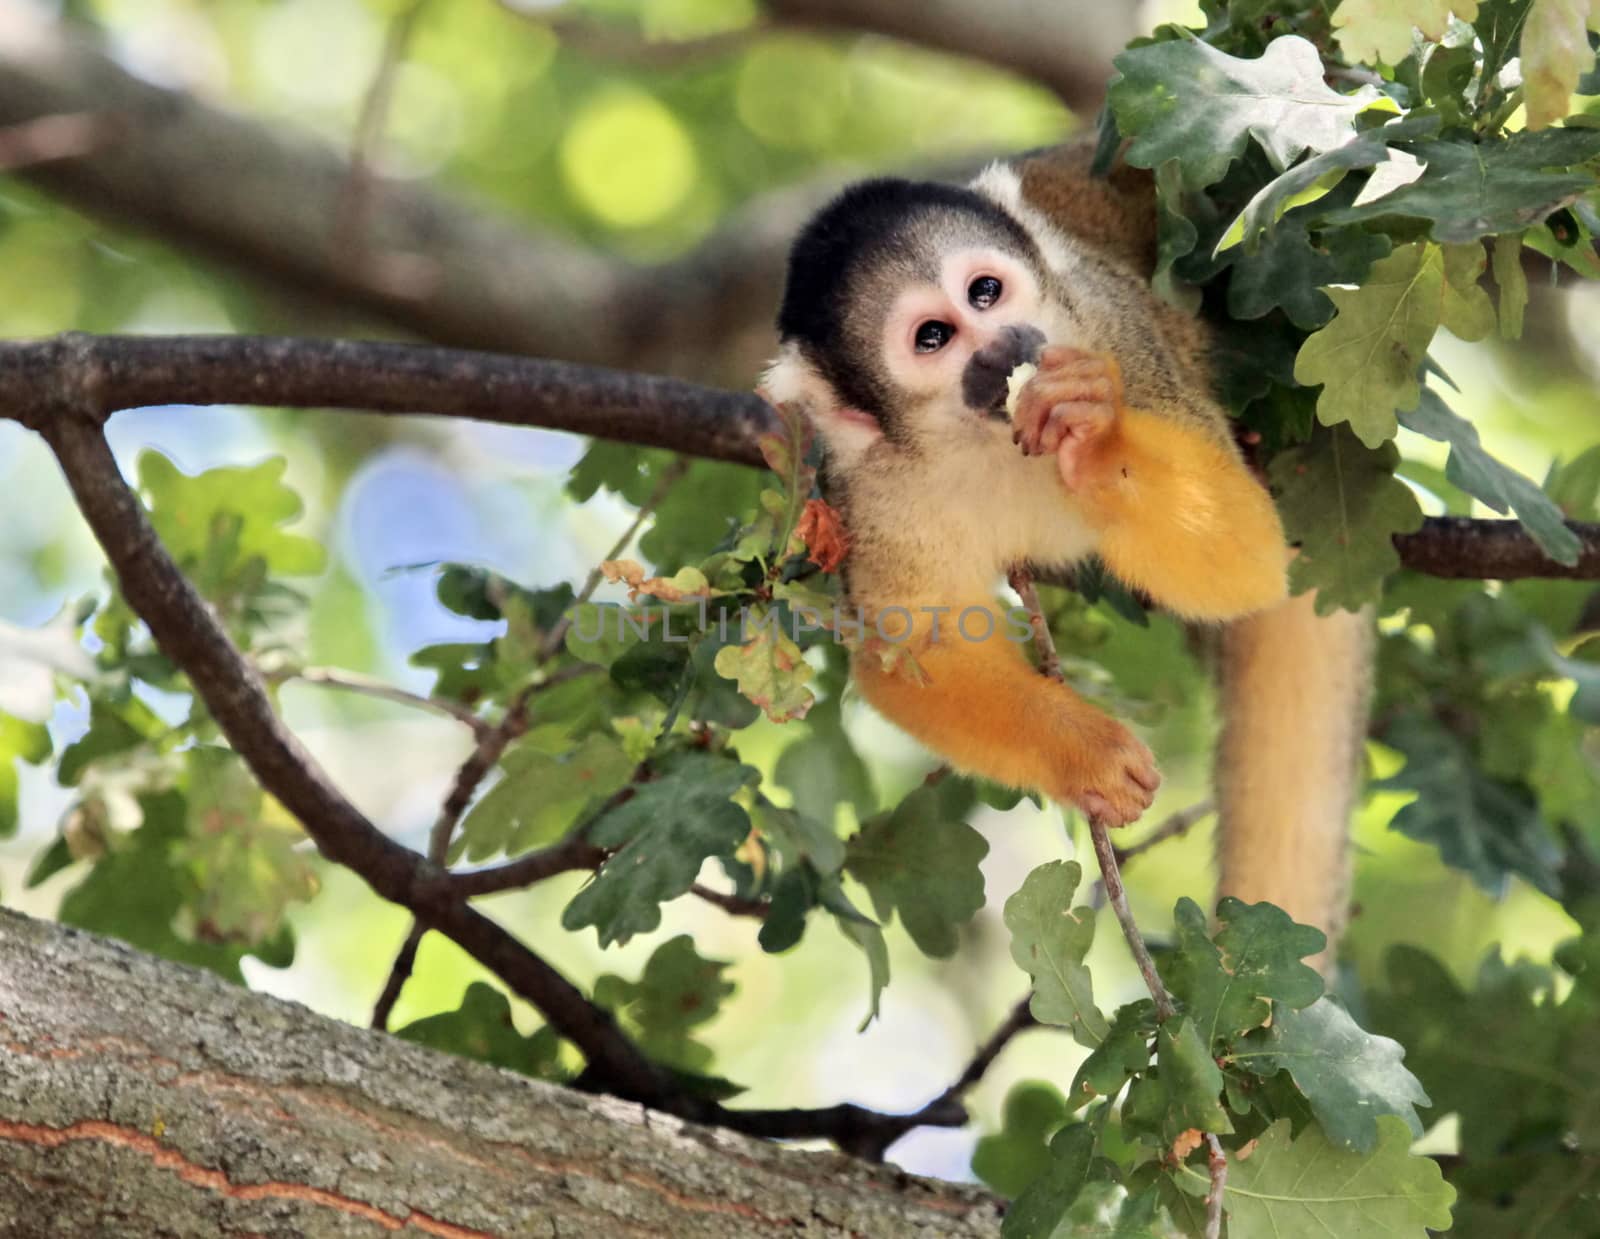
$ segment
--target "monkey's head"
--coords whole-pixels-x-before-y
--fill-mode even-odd
[[[791,251],[787,284],[778,318],[781,350],[764,383],[771,399],[800,404],[822,434],[832,459],[847,461],[883,438],[905,443],[1003,415],[1007,376],[1016,365],[1031,359],[1061,329],[1059,301],[1050,295],[1049,276],[1038,247],[1019,219],[973,188],[880,178],[850,187],[820,211],[801,231]],[[993,431],[1009,438],[1009,430],[997,423]]]

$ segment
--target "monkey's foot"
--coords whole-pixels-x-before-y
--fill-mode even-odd
[[[1109,827],[1124,826],[1136,820],[1150,807],[1162,779],[1150,750],[1124,726],[1113,723],[1115,730],[1109,743],[1099,747],[1094,760],[1086,762],[1069,782],[1064,799],[1095,820]]]
[[[1041,352],[1038,371],[1020,392],[1014,417],[1014,439],[1027,455],[1057,453],[1064,478],[1071,487],[1077,471],[1077,459],[1086,447],[1105,435],[1113,425],[1122,402],[1122,387],[1117,363],[1108,355],[1056,345]]]

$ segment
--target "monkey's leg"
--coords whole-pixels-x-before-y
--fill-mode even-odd
[[[1330,958],[1347,918],[1349,817],[1358,792],[1370,690],[1374,621],[1370,611],[1317,616],[1309,593],[1229,624],[1223,632],[1220,666],[1220,707],[1224,725],[1217,752],[1218,846],[1221,892],[1249,901],[1269,900],[1300,921],[1328,933]]]
[[[1193,619],[1227,619],[1271,605],[1285,597],[1288,553],[1278,515],[1268,492],[1224,443],[1194,421],[1124,407],[1117,364],[1107,356],[1054,347],[1041,355],[1040,370],[1024,390],[1017,413],[1018,438],[1025,451],[1056,451],[1063,482],[1077,498],[1087,520],[1100,534],[1099,554],[1118,577],[1175,613]]]
[[[916,662],[924,674],[921,684],[904,667],[887,672],[875,652],[862,652],[854,659],[854,680],[864,697],[880,712],[963,771],[979,774],[1007,785],[1039,791],[1114,826],[1134,821],[1150,804],[1160,778],[1148,748],[1123,725],[1086,703],[1068,687],[1035,671],[997,616],[990,638],[971,642],[954,632],[943,633],[938,643],[916,647]]]

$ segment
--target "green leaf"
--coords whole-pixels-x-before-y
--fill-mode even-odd
[[[879,925],[835,913],[835,920],[845,937],[865,953],[869,966],[869,1009],[857,1031],[863,1030],[880,1015],[880,997],[890,978],[890,963],[885,935]]]
[[[1435,390],[1424,387],[1416,409],[1400,415],[1400,423],[1407,429],[1451,446],[1444,473],[1449,481],[1500,514],[1513,510],[1536,543],[1553,559],[1570,567],[1577,564],[1582,545],[1578,535],[1566,527],[1561,510],[1532,480],[1494,458],[1483,448],[1476,427],[1452,411]]]
[[[557,757],[544,749],[548,739],[538,734],[526,736],[508,748],[501,759],[503,776],[473,807],[461,824],[468,860],[477,861],[504,851],[513,855],[560,838],[589,811],[628,783],[635,764],[614,738],[599,732],[586,736],[573,751]]]
[[[1432,718],[1408,711],[1396,718],[1384,732],[1384,742],[1406,754],[1406,765],[1398,774],[1373,785],[1379,789],[1417,792],[1417,799],[1399,810],[1389,825],[1410,837],[1437,847],[1444,862],[1469,874],[1483,889],[1496,894],[1503,892],[1510,874],[1518,874],[1552,896],[1559,890],[1555,867],[1559,856],[1531,798],[1522,787],[1488,777],[1481,771],[1466,743]]]
[[[1417,375],[1434,334],[1441,323],[1465,340],[1480,339],[1493,325],[1493,311],[1486,294],[1475,282],[1484,262],[1481,246],[1475,255],[1421,243],[1397,247],[1391,255],[1373,265],[1366,282],[1356,289],[1327,289],[1338,310],[1333,320],[1306,340],[1295,362],[1295,379],[1304,385],[1323,385],[1317,407],[1319,421],[1328,427],[1348,422],[1366,446],[1376,447],[1396,433],[1394,410],[1415,408],[1420,391]]]
[[[716,654],[714,666],[719,675],[736,681],[741,694],[760,707],[772,722],[783,723],[803,718],[816,699],[807,685],[815,673],[798,646],[782,629],[779,610],[760,611],[760,619],[751,625],[752,637],[746,643],[724,645]]]
[[[172,858],[173,847],[185,837],[186,802],[179,793],[169,791],[140,798],[144,823],[94,863],[83,880],[64,895],[57,915],[60,922],[117,939],[165,958],[211,969],[236,984],[244,984],[238,961],[249,952],[276,966],[285,966],[292,958],[292,941],[284,931],[277,940],[248,952],[242,946],[197,941],[179,934],[176,925],[193,885]]]
[[[1262,1135],[1248,1158],[1231,1158],[1224,1199],[1232,1236],[1270,1235],[1277,1239],[1326,1239],[1330,1236],[1385,1236],[1425,1238],[1429,1230],[1448,1230],[1456,1191],[1444,1181],[1434,1160],[1410,1154],[1411,1132],[1405,1123],[1392,1115],[1378,1118],[1379,1141],[1369,1153],[1339,1149],[1313,1124],[1291,1141],[1289,1121],[1280,1119]],[[1197,1170],[1185,1167],[1181,1172],[1195,1180],[1205,1180]]]
[[[1041,1081],[1022,1081],[1012,1086],[1002,1105],[1001,1131],[981,1136],[975,1146],[971,1166],[976,1175],[1001,1195],[1014,1198],[1048,1169],[1052,1161],[1048,1140],[1067,1120],[1067,1103],[1057,1088]]]
[[[1253,253],[1242,253],[1235,259],[1228,287],[1228,309],[1233,318],[1256,319],[1281,306],[1294,325],[1310,332],[1326,323],[1334,313],[1334,303],[1323,290],[1324,285],[1361,283],[1374,263],[1390,253],[1391,243],[1383,236],[1354,229],[1332,230],[1318,237],[1315,246],[1305,224],[1292,214],[1267,233]]]
[[[1107,1035],[1082,1063],[1074,1077],[1071,1088],[1071,1104],[1075,1109],[1098,1097],[1114,1097],[1132,1077],[1146,1070],[1150,1062],[1151,1042],[1156,1030],[1153,1003],[1148,999],[1124,1005],[1115,1012]]]
[[[1374,452],[1362,446],[1348,428],[1320,433],[1307,445],[1279,454],[1269,468],[1288,539],[1301,548],[1290,567],[1290,587],[1295,594],[1317,590],[1316,610],[1323,615],[1341,607],[1352,611],[1378,600],[1384,579],[1401,565],[1391,536],[1420,528],[1424,517],[1413,492],[1393,475],[1399,454],[1391,443]]]
[[[731,855],[750,833],[750,821],[746,811],[729,798],[759,777],[753,768],[708,753],[685,753],[664,768],[656,778],[641,785],[632,798],[599,818],[589,830],[589,839],[600,847],[617,849],[588,884],[568,903],[561,922],[570,931],[593,925],[602,946],[628,941],[634,934],[649,932],[660,926],[660,905],[688,892],[706,858]]]
[[[953,954],[958,944],[957,930],[984,905],[984,886],[979,863],[988,852],[988,842],[952,811],[951,787],[924,785],[912,791],[895,809],[870,821],[847,843],[846,871],[868,888],[880,920],[896,911],[909,934],[922,952],[941,959]]]
[[[1187,1016],[1166,1021],[1157,1033],[1157,1064],[1154,1072],[1137,1077],[1132,1084],[1122,1113],[1128,1132],[1168,1150],[1185,1131],[1224,1133],[1234,1130],[1220,1099],[1223,1089],[1223,1075],[1213,1059],[1208,1043]]]
[[[486,982],[476,981],[469,984],[457,1009],[418,1019],[396,1031],[395,1035],[404,1040],[547,1080],[560,1081],[567,1077],[559,1065],[559,1037],[546,1025],[530,1036],[524,1036],[516,1029],[508,1000],[502,992]]]
[[[841,698],[836,694],[819,701],[806,716],[807,725],[779,756],[774,775],[776,781],[791,792],[795,809],[805,818],[832,826],[837,805],[849,804],[863,821],[875,811],[878,803],[870,772],[842,724]]]
[[[45,723],[31,723],[0,712],[0,839],[10,838],[15,832],[19,819],[19,777],[15,766],[18,759],[37,766],[52,754],[52,741]]]
[[[1368,994],[1376,1026],[1405,1044],[1408,1067],[1420,1078],[1437,1112],[1459,1114],[1461,1152],[1474,1161],[1499,1154],[1528,1134],[1563,1130],[1600,1103],[1600,1096],[1584,1094],[1580,1073],[1563,1069],[1563,1059],[1590,1060],[1600,1021],[1570,1019],[1570,1012],[1550,1002],[1551,979],[1547,971],[1528,964],[1505,965],[1495,948],[1481,964],[1473,991],[1465,992],[1437,960],[1415,947],[1396,946],[1385,957],[1387,985]]]
[[[1266,1076],[1285,1069],[1309,1101],[1318,1122],[1332,1144],[1365,1152],[1374,1148],[1378,1137],[1376,1118],[1391,1114],[1403,1120],[1414,1137],[1420,1138],[1424,1129],[1414,1107],[1432,1104],[1417,1078],[1402,1064],[1406,1052],[1398,1042],[1366,1032],[1332,999],[1324,998],[1301,1011],[1277,1006],[1270,1026],[1253,1032],[1234,1058],[1256,1074]]]
[[[1049,1239],[1084,1185],[1088,1175],[1094,1147],[1093,1131],[1086,1125],[1078,1124],[1062,1129],[1052,1139],[1050,1145],[1051,1160],[1045,1172],[1022,1192],[1007,1211],[1001,1227],[1001,1239]]]
[[[1434,116],[1408,116],[1365,131],[1340,147],[1295,165],[1259,189],[1224,234],[1223,246],[1237,235],[1247,249],[1290,208],[1332,189],[1348,171],[1373,167],[1389,159],[1391,144],[1410,141],[1429,136],[1439,128],[1439,118]]]
[[[1333,16],[1332,22],[1342,51],[1352,62],[1397,65],[1411,53],[1414,28],[1420,31],[1426,39],[1437,41],[1443,38],[1452,13],[1469,23],[1477,17],[1478,0],[1341,0]]]
[[[187,869],[196,891],[186,903],[196,922],[196,935],[210,942],[229,941],[251,944],[273,938],[280,930],[289,904],[309,900],[319,888],[308,840],[298,824],[280,811],[269,815],[263,793],[241,758],[231,750],[213,747],[194,747],[186,752],[188,790],[186,836],[173,847],[172,859]]]
[[[284,531],[279,527],[302,515],[303,506],[298,495],[281,481],[287,466],[283,457],[271,457],[254,466],[215,468],[194,476],[184,475],[170,459],[149,449],[138,456],[138,486],[147,499],[152,523],[172,557],[190,576],[199,591],[226,612],[259,598],[269,590],[268,578],[319,574],[325,567],[326,557],[320,541]]]
[[[1498,315],[1502,336],[1511,341],[1522,337],[1524,314],[1528,300],[1528,284],[1521,260],[1522,240],[1520,234],[1507,234],[1494,237],[1492,245],[1492,268],[1494,280],[1499,290]]]
[[[1588,38],[1589,27],[1600,29],[1600,12],[1593,12],[1591,0],[1533,0],[1520,41],[1522,72],[1528,128],[1536,131],[1568,115],[1572,95],[1578,88],[1579,79],[1593,68],[1596,59]]]
[[[716,1018],[722,1003],[737,987],[724,976],[728,963],[700,957],[690,936],[683,933],[661,944],[652,954],[637,982],[607,974],[596,979],[595,1002],[622,1017],[650,1058],[680,1070],[703,1073],[711,1064],[711,1049],[694,1040],[692,1030]]]
[[[1552,466],[1544,488],[1566,516],[1575,519],[1591,519],[1600,514],[1600,443],[1587,449],[1571,460],[1564,463]]]
[[[1270,903],[1247,904],[1226,896],[1218,904],[1219,927],[1213,943],[1202,909],[1187,897],[1179,900],[1175,910],[1176,934],[1173,951],[1162,959],[1161,974],[1209,1048],[1268,1022],[1276,1003],[1295,1009],[1314,1003],[1324,991],[1320,974],[1300,961],[1325,949],[1327,937],[1317,929],[1294,922],[1285,912]]]
[[[1323,63],[1314,45],[1297,35],[1274,40],[1259,59],[1243,61],[1192,38],[1150,44],[1122,53],[1113,61],[1120,72],[1107,95],[1122,135],[1134,139],[1123,156],[1133,166],[1153,169],[1176,159],[1186,189],[1199,190],[1222,179],[1231,161],[1243,154],[1252,137],[1276,167],[1282,171],[1305,151],[1326,152],[1342,145],[1355,134],[1355,118],[1380,96],[1375,87],[1365,86],[1350,95],[1340,95],[1325,84]]]
[[[1092,1048],[1104,1042],[1111,1028],[1094,1002],[1092,980],[1084,961],[1094,937],[1094,916],[1088,908],[1074,909],[1071,902],[1081,879],[1081,867],[1075,862],[1055,861],[1033,869],[1017,892],[1006,901],[1003,916],[1011,935],[1011,957],[1033,980],[1032,1015],[1041,1022],[1065,1026],[1080,1044]]]
[[[1422,177],[1370,201],[1331,211],[1322,217],[1327,224],[1345,225],[1395,218],[1428,220],[1432,239],[1441,242],[1471,242],[1491,234],[1521,232],[1596,188],[1596,170],[1583,166],[1600,157],[1600,129],[1561,128],[1537,132],[1519,132],[1497,140],[1479,142],[1451,139],[1418,142],[1409,150],[1426,165]]]

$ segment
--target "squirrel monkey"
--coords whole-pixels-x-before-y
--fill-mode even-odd
[[[1178,616],[1197,622],[1231,621],[1220,639],[1224,731],[1217,768],[1223,893],[1271,901],[1334,935],[1343,924],[1346,833],[1366,704],[1369,616],[1314,617],[1309,598],[1287,600],[1285,538],[1270,495],[1241,459],[1223,409],[1213,400],[1205,325],[1158,300],[1148,286],[1155,253],[1153,201],[1143,175],[1123,168],[1106,180],[1089,176],[1089,149],[1067,146],[991,167],[966,187],[880,178],[847,189],[808,223],[794,244],[779,320],[780,352],[763,382],[768,398],[802,408],[823,441],[822,488],[851,537],[843,571],[846,600],[911,657],[887,657],[871,641],[853,657],[858,690],[880,712],[960,769],[1050,796],[1113,826],[1132,822],[1149,807],[1160,780],[1151,751],[1125,726],[1035,670],[996,612],[995,584],[1011,565],[1058,570],[1096,553],[1119,578]],[[1008,417],[1008,378],[1026,362],[1037,364]]]

